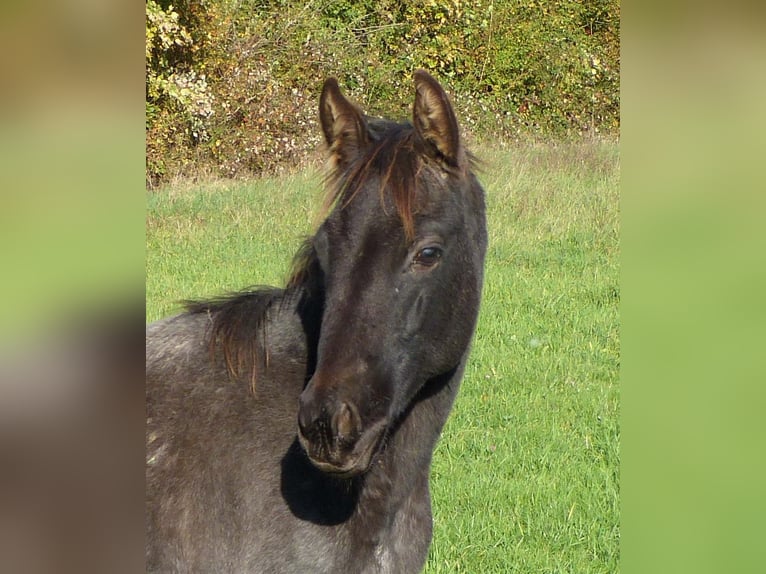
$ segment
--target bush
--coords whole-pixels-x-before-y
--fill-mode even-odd
[[[464,127],[477,139],[514,139],[530,137],[569,137],[591,132],[617,133],[619,124],[619,3],[615,0],[592,0],[582,3],[560,0],[451,1],[419,0],[329,0],[317,5],[289,0],[185,0],[174,3],[147,0],[147,178],[151,185],[160,183],[177,174],[191,176],[203,171],[229,176],[257,173],[304,161],[320,144],[316,118],[316,99],[324,78],[335,75],[347,93],[373,114],[409,118],[412,95],[411,73],[419,67],[429,70],[448,87]]]

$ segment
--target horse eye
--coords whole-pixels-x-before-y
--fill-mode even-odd
[[[427,268],[432,267],[437,264],[441,257],[442,251],[437,247],[425,247],[418,252],[414,258],[413,263],[414,265]]]

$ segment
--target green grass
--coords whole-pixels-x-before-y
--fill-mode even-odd
[[[473,351],[456,405],[435,453],[432,474],[434,539],[425,573],[617,573],[619,552],[619,194],[619,149],[613,141],[587,143],[529,146],[506,150],[477,150],[484,163],[480,178],[486,189],[490,235],[483,303]],[[174,311],[179,299],[213,295],[260,283],[282,284],[298,241],[310,232],[321,196],[321,175],[311,172],[245,183],[172,188],[148,194],[147,237],[147,320],[153,320]]]

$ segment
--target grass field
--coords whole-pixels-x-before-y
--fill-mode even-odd
[[[529,146],[506,150],[476,150],[484,165],[479,175],[487,194],[490,237],[483,302],[474,347],[458,399],[435,454],[432,472],[434,539],[425,573],[616,573],[619,567],[619,156],[616,142],[594,141],[584,143]],[[283,284],[292,254],[302,237],[311,232],[321,195],[321,174],[312,170],[278,178],[250,182],[174,187],[147,195],[147,321],[176,311],[178,299],[217,295],[255,284]]]

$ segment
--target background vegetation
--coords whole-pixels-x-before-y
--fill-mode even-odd
[[[619,302],[618,145],[605,140],[572,143],[519,145],[510,150],[474,149],[486,163],[479,177],[486,189],[490,237],[483,300],[475,341],[462,387],[435,454],[431,481],[434,512],[434,539],[425,573],[480,574],[565,572],[611,574],[619,570]],[[178,310],[177,301],[235,291],[252,284],[283,284],[293,252],[312,228],[321,198],[322,174],[310,168],[284,176],[179,186],[147,194],[147,320],[154,320]]]
[[[323,80],[330,75],[338,77],[345,91],[373,114],[399,118],[409,117],[412,70],[422,67],[431,71],[449,89],[465,131],[477,141],[514,141],[547,137],[566,138],[587,133],[616,133],[619,128],[619,48],[620,6],[618,0],[445,0],[146,0],[146,62],[147,182],[151,187],[181,175],[237,176],[263,172],[298,163],[315,152],[320,141],[316,120],[316,99]]]

